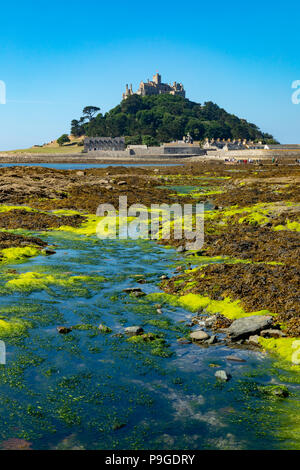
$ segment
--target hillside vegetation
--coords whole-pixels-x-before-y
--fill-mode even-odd
[[[78,120],[74,119],[71,124],[71,134],[78,137],[85,135],[90,137],[97,136],[126,136],[126,142],[129,143],[154,145],[163,142],[169,142],[173,140],[180,139],[189,132],[195,140],[202,140],[206,138],[243,139],[272,143],[276,142],[272,135],[262,132],[256,125],[227,112],[212,102],[206,102],[202,105],[181,97],[166,94],[142,97],[138,95],[134,95],[123,101],[104,115],[100,113],[95,116],[85,114]],[[100,110],[95,107],[86,107],[90,109]]]

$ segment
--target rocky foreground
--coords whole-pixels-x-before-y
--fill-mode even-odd
[[[87,214],[95,214],[99,203],[110,203],[118,207],[120,194],[128,197],[128,204],[139,203],[149,206],[154,203],[201,202],[210,203],[205,219],[205,242],[202,250],[197,253],[185,252],[185,240],[161,240],[160,243],[174,246],[180,253],[182,262],[173,278],[163,280],[161,286],[166,293],[178,296],[190,294],[199,294],[219,302],[228,298],[232,301],[239,301],[245,312],[266,310],[275,315],[270,329],[280,330],[286,337],[300,336],[300,270],[300,167],[296,165],[229,165],[205,162],[165,168],[136,168],[114,167],[81,171],[28,167],[1,168],[0,185],[0,229],[7,232],[1,232],[0,248],[24,246],[42,246],[43,242],[37,237],[27,237],[13,233],[17,229],[39,231],[67,226],[78,228],[87,220]],[[75,210],[81,212],[67,215],[52,212],[61,209]],[[182,193],[173,187],[190,187]],[[263,329],[268,330],[270,325]]]

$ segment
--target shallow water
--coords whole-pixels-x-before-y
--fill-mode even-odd
[[[128,167],[165,167],[183,165],[182,163],[167,163],[155,164],[157,163],[149,164],[141,162],[137,163],[128,164],[124,163],[114,163],[104,164],[72,163],[1,163],[0,168],[5,167],[23,166],[30,167],[30,166],[35,167],[42,167],[54,169],[69,170],[80,170],[96,168],[119,167],[117,166]]]
[[[221,345],[204,348],[194,344],[180,345],[176,340],[187,332],[183,322],[194,316],[184,309],[163,305],[163,315],[158,314],[154,305],[147,297],[135,298],[122,291],[129,287],[141,287],[145,293],[157,292],[160,275],[173,273],[178,253],[146,241],[104,241],[59,233],[42,235],[48,242],[59,246],[55,255],[48,257],[40,256],[25,263],[1,268],[0,289],[1,315],[10,310],[15,318],[22,318],[31,322],[27,337],[6,340],[7,354],[7,366],[0,366],[0,440],[21,439],[31,442],[34,449],[68,449],[72,448],[103,449],[270,449],[295,446],[298,438],[282,437],[281,429],[286,430],[297,397],[278,402],[272,402],[258,392],[258,385],[280,382],[271,358],[262,353],[244,350],[233,350]],[[21,273],[32,271],[70,279],[74,275],[105,276],[106,280],[84,283],[74,290],[52,285],[40,291],[17,292],[7,295],[5,273],[9,267]],[[149,343],[142,345],[130,343],[125,336],[117,338],[114,334],[124,332],[124,327],[141,324],[145,331],[161,334],[167,343],[157,351]],[[104,323],[113,330],[110,335],[93,330],[73,330],[69,335],[59,335],[56,330],[57,325],[73,326],[78,324],[96,326]],[[216,382],[213,364],[229,369],[232,376],[231,382],[221,384]],[[224,357],[236,353],[247,361],[242,364],[229,363]],[[136,275],[143,275],[148,282],[141,285],[137,283]],[[289,384],[289,388],[298,394],[296,386]]]

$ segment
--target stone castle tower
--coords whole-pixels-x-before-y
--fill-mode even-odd
[[[182,83],[173,82],[173,85],[167,84],[161,82],[161,75],[157,72],[153,77],[152,81],[149,80],[146,82],[141,81],[138,89],[136,93],[137,95],[144,96],[152,95],[165,94],[179,95],[185,98],[185,91]],[[132,89],[132,84],[129,88],[127,83],[126,86],[125,93],[123,93],[123,100],[134,94],[135,94]]]

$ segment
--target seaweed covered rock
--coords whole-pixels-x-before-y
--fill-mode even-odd
[[[98,328],[99,331],[103,333],[107,334],[112,332],[112,329],[107,326],[108,325],[100,324]]]
[[[285,398],[289,396],[289,392],[288,388],[284,385],[270,385],[268,386],[263,386],[259,387],[259,390],[264,394],[272,398]]]
[[[7,229],[15,229],[22,228],[28,230],[45,230],[51,228],[57,228],[63,226],[79,227],[86,219],[84,216],[77,214],[65,216],[66,215],[57,215],[50,213],[40,212],[35,210],[16,209],[0,212],[0,227]]]
[[[30,245],[38,246],[43,247],[47,246],[47,243],[39,238],[35,237],[19,235],[20,234],[15,234],[7,232],[2,232],[1,230],[0,235],[0,249],[3,249],[13,247],[22,247]]]
[[[133,326],[125,328],[125,333],[131,335],[139,335],[143,333],[144,331],[142,327],[140,326]]]
[[[214,319],[211,326],[214,330],[223,329],[225,329],[231,326],[232,322],[232,321],[224,316],[224,315],[218,313],[213,317]]]

